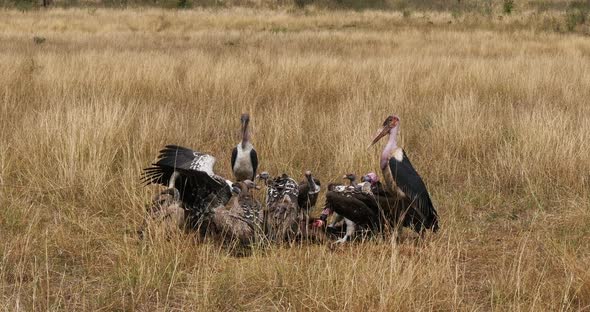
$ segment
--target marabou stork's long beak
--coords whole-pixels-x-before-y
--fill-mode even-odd
[[[390,133],[388,132],[392,129],[388,126],[384,126],[376,132],[376,134],[372,142],[367,148],[367,149],[369,148],[376,143],[382,138],[386,135]]]
[[[249,114],[245,113],[243,114],[242,114],[240,119],[241,121],[242,142],[242,148],[245,148],[246,144],[246,143],[249,139],[247,131],[248,126],[249,122]]]
[[[384,121],[381,129],[379,129],[371,144],[366,148],[370,147],[380,140],[381,138],[390,133],[390,129],[396,128],[400,120],[398,116],[394,115],[390,115]]]

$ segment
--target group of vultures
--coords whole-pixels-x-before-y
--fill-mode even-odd
[[[216,160],[213,156],[183,147],[170,145],[161,150],[156,162],[144,170],[143,179],[144,184],[159,184],[167,187],[154,197],[148,211],[152,218],[195,233],[202,238],[209,237],[224,244],[231,244],[247,247],[258,241],[280,244],[306,240],[323,240],[332,238],[337,243],[344,243],[352,239],[359,232],[372,235],[408,227],[422,235],[426,230],[438,231],[438,216],[425,185],[408,158],[404,150],[397,146],[397,135],[401,118],[394,115],[387,117],[370,146],[388,135],[388,140],[379,160],[384,183],[373,172],[362,175],[359,182],[354,174],[344,174],[345,183],[333,183],[328,185],[324,207],[319,217],[311,217],[310,212],[315,207],[321,187],[320,181],[306,170],[304,180],[299,182],[285,174],[271,176],[267,171],[257,175],[258,156],[250,140],[248,113],[240,117],[242,141],[232,150],[231,164],[235,182],[228,180],[216,174],[213,170]],[[265,204],[261,204],[253,195],[254,190],[266,188]]]

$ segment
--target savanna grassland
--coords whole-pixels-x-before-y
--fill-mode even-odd
[[[435,12],[367,11],[363,12],[274,9],[196,9],[181,11],[138,8],[122,10],[100,9],[2,10],[0,18],[0,306],[6,311],[62,310],[189,311],[231,310],[436,311],[444,310],[485,311],[570,311],[590,309],[590,40],[581,32],[556,31],[564,21],[562,12],[512,14],[503,18]],[[298,176],[310,168],[326,185],[348,172],[379,172],[378,159],[382,144],[367,150],[371,137],[389,113],[401,116],[400,142],[427,183],[441,219],[441,231],[422,240],[406,230],[399,241],[386,238],[353,243],[333,251],[321,244],[256,250],[248,257],[236,257],[213,243],[195,243],[190,235],[157,236],[141,241],[135,233],[145,220],[145,207],[157,189],[139,184],[141,169],[151,164],[163,144],[180,144],[217,156],[217,173],[230,178],[229,153],[238,140],[239,114],[246,111],[252,115],[253,139],[264,171]]]

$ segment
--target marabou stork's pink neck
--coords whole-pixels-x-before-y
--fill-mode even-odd
[[[381,156],[380,163],[381,169],[384,170],[387,166],[389,159],[390,158],[393,151],[398,148],[397,142],[397,138],[398,126],[395,127],[390,129],[389,134],[388,142],[384,148]]]
[[[244,122],[242,126],[242,140],[241,142],[242,148],[246,148],[248,141],[249,143],[250,136],[248,128],[248,122]]]

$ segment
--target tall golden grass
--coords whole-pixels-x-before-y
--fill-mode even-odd
[[[504,22],[447,24],[442,13],[430,24],[417,17],[407,19],[394,12],[317,12],[307,15],[279,11],[232,9],[218,11],[96,10],[75,9],[28,12],[0,11],[0,304],[5,311],[60,310],[295,310],[407,311],[426,310],[560,310],[590,310],[590,71],[590,41],[582,36],[555,34]],[[239,114],[246,111],[252,115],[253,139],[264,170],[298,176],[309,168],[326,184],[347,172],[378,171],[379,148],[366,149],[372,135],[386,116],[396,112],[401,118],[401,143],[428,185],[441,219],[441,231],[419,242],[407,231],[399,242],[383,239],[351,244],[334,252],[321,245],[256,250],[250,257],[237,258],[213,243],[197,244],[188,234],[169,237],[154,235],[141,242],[135,232],[145,219],[145,206],[156,189],[139,185],[140,170],[150,164],[164,144],[175,143],[216,155],[218,173],[230,178],[229,153],[238,140]],[[46,42],[35,45],[32,36],[45,36]]]

